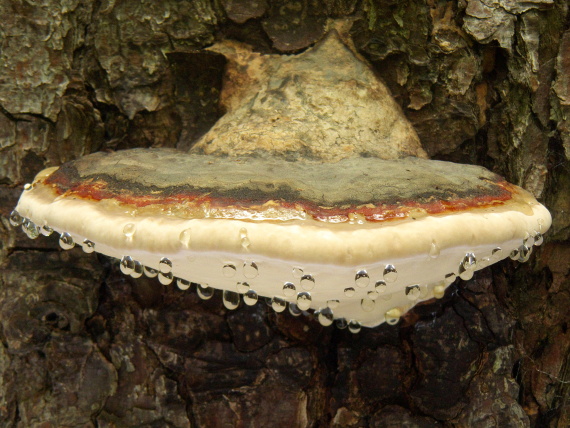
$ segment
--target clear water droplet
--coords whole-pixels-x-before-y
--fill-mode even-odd
[[[279,297],[276,296],[272,298],[272,305],[271,305],[274,311],[278,313],[283,312],[287,307],[287,302],[283,299]]]
[[[176,283],[177,287],[181,290],[183,291],[188,290],[191,286],[191,282],[182,278],[177,278]]]
[[[345,318],[340,318],[335,321],[335,324],[338,329],[346,329],[348,325],[348,323]]]
[[[136,231],[136,225],[133,223],[127,223],[123,228],[123,234],[128,238],[132,238],[134,235]]]
[[[239,232],[240,243],[242,248],[247,251],[250,247],[251,243],[248,236],[247,229],[245,228],[241,228]]]
[[[367,293],[367,297],[372,300],[376,300],[378,298],[379,294],[378,292],[374,290],[375,291],[370,291]]]
[[[14,210],[10,213],[9,220],[10,224],[14,227],[17,227],[21,225],[23,221],[23,217],[15,210]]]
[[[73,248],[75,244],[72,237],[69,233],[65,232],[60,235],[59,242],[61,248],[65,250],[69,250]]]
[[[131,272],[130,276],[136,279],[141,277],[143,274],[143,267],[141,263],[139,261],[135,260],[134,263],[134,268],[133,272]]]
[[[407,298],[412,301],[416,300],[420,297],[421,291],[420,286],[416,284],[416,285],[407,286],[405,289],[405,293]]]
[[[544,239],[542,233],[538,232],[536,232],[534,238],[534,245],[537,246],[541,246],[544,241]]]
[[[40,229],[40,233],[45,236],[50,236],[53,234],[54,230],[54,229],[47,225],[45,225]]]
[[[397,270],[396,269],[394,265],[388,264],[385,268],[383,273],[383,277],[386,282],[390,283],[395,282],[398,276]]]
[[[430,246],[429,253],[430,258],[435,258],[439,257],[440,253],[440,248],[435,241],[436,240],[432,240],[432,242]]]
[[[250,285],[246,282],[237,282],[236,288],[239,293],[243,294],[247,292],[250,288]]]
[[[257,277],[259,273],[258,267],[256,263],[254,262],[245,262],[243,266],[243,275],[247,278],[251,279]]]
[[[298,267],[294,267],[292,271],[292,276],[298,279],[299,279],[303,276],[304,272],[302,268]]]
[[[363,288],[368,286],[370,279],[368,274],[366,270],[360,270],[356,273],[355,278],[355,284],[358,286]]]
[[[38,226],[30,220],[28,219],[24,219],[21,227],[25,234],[31,239],[37,239],[40,235],[40,231]]]
[[[229,310],[235,310],[239,306],[240,298],[239,294],[235,292],[227,290],[223,290],[223,303],[225,307]]]
[[[491,256],[494,260],[498,260],[502,258],[504,252],[501,247],[497,247],[492,250]]]
[[[374,310],[375,305],[375,301],[367,298],[365,298],[361,300],[361,307],[364,312],[370,312]]]
[[[170,273],[172,270],[172,262],[167,258],[165,257],[161,258],[161,259],[159,263],[159,272],[166,274],[166,273]]]
[[[122,256],[122,257],[120,261],[120,269],[122,273],[126,275],[130,275],[134,270],[135,265],[132,257],[127,255],[128,256]]]
[[[309,291],[313,289],[315,284],[315,280],[312,275],[306,274],[304,274],[301,278],[300,283],[302,288],[305,290]]]
[[[249,289],[244,293],[243,298],[244,303],[249,306],[252,306],[256,304],[258,300],[258,294],[253,290]]]
[[[335,309],[339,306],[339,300],[328,300],[327,303],[327,307],[334,310]]]
[[[143,269],[144,274],[149,278],[154,278],[158,275],[158,271],[157,270],[147,266],[144,266]]]
[[[95,244],[94,242],[87,239],[85,239],[82,244],[82,248],[85,253],[93,253],[95,250]]]
[[[511,260],[518,260],[519,256],[519,252],[518,249],[513,249],[510,254],[509,256]]]
[[[310,293],[306,292],[301,292],[297,294],[297,296],[296,303],[299,309],[303,310],[307,310],[310,308],[312,300]]]
[[[445,291],[446,288],[444,284],[438,284],[434,286],[433,293],[435,298],[440,299],[444,297]]]
[[[171,272],[161,272],[159,271],[158,275],[158,279],[161,284],[164,285],[169,285],[173,282],[174,278],[173,273]]]
[[[328,307],[320,310],[319,311],[317,318],[320,324],[326,327],[331,326],[334,321],[334,316],[333,311],[329,308]]]
[[[351,333],[356,334],[360,332],[362,327],[360,323],[361,322],[359,322],[355,320],[350,320],[348,324],[348,329]]]
[[[353,297],[355,294],[355,289],[352,287],[348,287],[344,289],[344,295],[347,297]]]
[[[198,284],[196,290],[199,297],[203,300],[209,300],[214,294],[214,289],[206,285]]]
[[[385,281],[381,280],[380,280],[375,283],[375,290],[378,294],[382,294],[386,292],[387,288],[387,285]]]
[[[474,273],[477,266],[477,261],[475,255],[472,253],[467,253],[462,260],[460,264],[458,272],[461,279],[466,280],[470,280],[473,276]]]
[[[299,308],[296,303],[291,303],[293,302],[289,303],[289,312],[294,316],[298,316],[302,314],[302,310],[300,309]]]
[[[224,277],[230,278],[234,276],[235,275],[237,270],[236,266],[232,263],[226,263],[222,268],[222,272]]]
[[[455,273],[449,273],[445,275],[444,280],[445,284],[450,285],[455,281],[457,276],[456,275]]]
[[[400,310],[397,308],[392,308],[385,313],[385,317],[386,321],[389,325],[394,325],[398,323],[402,314]]]
[[[522,263],[527,262],[529,259],[531,255],[532,251],[532,247],[527,246],[523,244],[518,248],[519,256],[518,261]]]
[[[179,240],[182,245],[186,248],[190,248],[191,244],[191,230],[192,229],[188,228],[183,230],[182,231],[179,235]]]
[[[296,291],[296,288],[294,284],[290,282],[285,282],[282,289],[283,294],[287,297],[291,297],[295,295]]]

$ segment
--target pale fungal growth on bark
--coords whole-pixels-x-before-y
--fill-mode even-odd
[[[119,259],[122,272],[134,277],[155,276],[164,285],[175,283],[183,290],[197,283],[196,292],[205,300],[222,289],[224,305],[230,310],[268,298],[277,313],[288,309],[293,315],[312,310],[322,325],[337,324],[354,332],[386,322],[392,325],[418,302],[442,297],[446,288],[458,277],[468,281],[475,271],[508,257],[525,262],[552,222],[548,211],[527,192],[481,167],[427,160],[414,131],[373,71],[333,34],[315,48],[296,56],[259,56],[233,43],[215,47],[231,59],[223,99],[228,113],[198,142],[190,154],[168,149],[138,149],[112,153],[97,153],[40,173],[24,191],[10,221],[32,238],[57,232],[64,250],[79,245],[87,252],[98,252]]]

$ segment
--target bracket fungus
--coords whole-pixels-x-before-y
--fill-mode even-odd
[[[213,47],[229,59],[222,101],[227,113],[186,154],[170,149],[137,149],[108,153],[96,153],[39,173],[31,185],[27,185],[10,220],[31,238],[58,232],[63,249],[81,246],[86,253],[94,251],[119,259],[122,272],[134,277],[157,276],[162,285],[176,282],[182,290],[197,282],[197,293],[206,300],[216,289],[222,290],[225,307],[235,309],[241,301],[250,306],[265,297],[277,313],[288,308],[294,314],[312,310],[322,325],[348,326],[353,332],[385,322],[393,324],[416,303],[440,296],[457,277],[468,279],[478,270],[507,257],[522,261],[528,260],[534,244],[539,246],[551,222],[550,213],[527,192],[481,167],[428,160],[414,130],[371,68],[333,31],[320,44],[296,56],[258,55],[233,42]]]

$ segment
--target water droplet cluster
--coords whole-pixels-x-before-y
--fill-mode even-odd
[[[542,244],[544,239],[540,230],[526,235],[519,245],[507,249],[496,247],[483,254],[468,251],[457,260],[457,268],[446,274],[436,284],[416,283],[404,283],[395,264],[388,263],[373,269],[365,267],[354,270],[354,280],[339,290],[334,298],[329,298],[321,308],[314,298],[327,283],[319,276],[307,271],[307,266],[291,266],[289,277],[275,280],[275,295],[261,297],[276,313],[283,313],[288,307],[290,315],[295,316],[312,311],[320,324],[324,326],[335,324],[337,328],[356,333],[361,330],[361,322],[356,319],[336,318],[334,312],[347,299],[354,299],[362,312],[383,311],[384,305],[397,293],[401,293],[411,303],[405,307],[394,306],[383,314],[386,322],[391,325],[396,324],[407,309],[419,301],[431,297],[442,298],[447,287],[457,279],[470,280],[476,271],[507,256],[520,262],[528,261],[534,247]],[[260,299],[255,285],[259,279],[262,266],[258,261],[250,259],[251,242],[245,227],[239,230],[239,245],[243,256],[222,263],[218,270],[220,277],[228,279],[235,278],[235,289],[223,289],[222,298],[224,307],[230,310],[238,309],[241,301],[248,306],[255,305]],[[174,282],[180,290],[189,290],[192,286],[190,279],[175,277],[176,267],[168,257],[159,258],[154,266],[146,266],[126,253],[121,258],[119,264],[121,272],[134,278],[146,277],[155,278],[166,287]],[[49,236],[55,231],[48,225],[39,226],[14,210],[8,218],[12,227],[20,227],[29,238],[35,239],[42,235]],[[214,294],[216,289],[207,284],[196,284],[196,293],[202,300],[209,300]],[[76,244],[72,235],[64,230],[59,237],[59,244],[63,250],[71,250]],[[126,223],[122,230],[125,240],[136,239],[137,228],[135,223]],[[88,238],[76,242],[87,253],[97,252],[97,244]],[[179,240],[183,247],[191,248],[191,229],[185,229],[180,233]],[[432,242],[427,255],[432,260],[440,258],[442,251],[436,242]]]

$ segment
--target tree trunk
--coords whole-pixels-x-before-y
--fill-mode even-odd
[[[0,10],[0,426],[185,427],[189,426],[488,427],[534,426],[565,427],[570,425],[570,40],[570,14],[565,0],[438,0],[327,0],[323,1],[165,0],[161,2],[69,0],[32,2],[2,0]],[[397,326],[384,325],[354,334],[302,317],[277,314],[264,304],[225,311],[219,295],[208,301],[150,279],[134,280],[119,273],[118,265],[105,257],[60,250],[55,237],[30,240],[7,220],[23,187],[38,171],[95,151],[143,147],[176,147],[185,150],[216,121],[224,64],[220,57],[200,52],[217,39],[237,39],[264,53],[297,54],[321,39],[334,19],[352,21],[351,35],[359,52],[373,64],[416,129],[430,158],[485,166],[535,194],[553,213],[553,227],[526,265],[506,260],[450,287],[443,299],[416,306]]]

